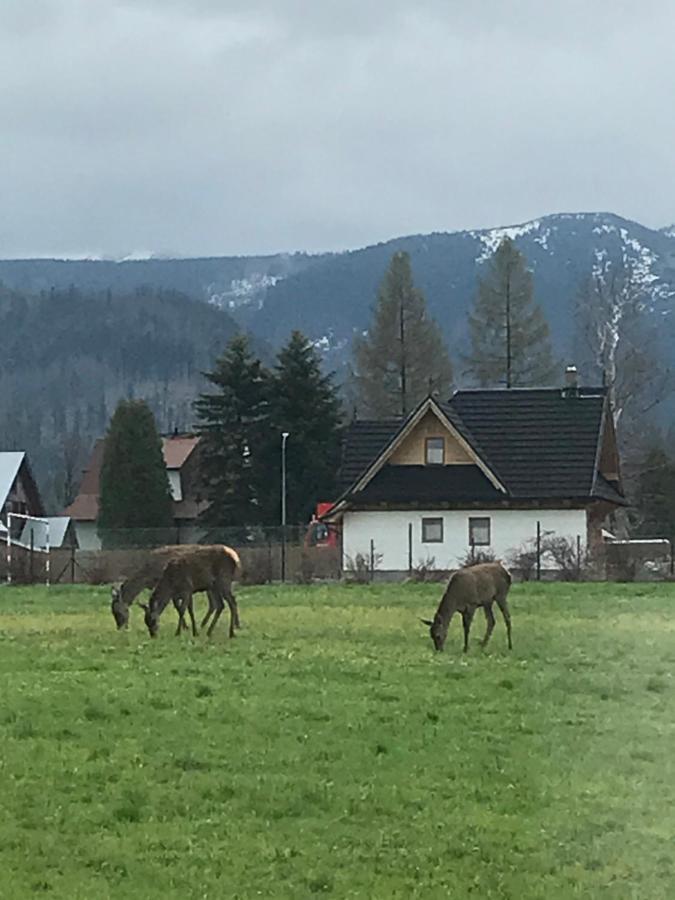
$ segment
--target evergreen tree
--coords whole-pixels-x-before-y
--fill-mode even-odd
[[[162,445],[152,412],[144,401],[124,400],[119,403],[110,422],[106,437],[100,477],[100,504],[98,520],[98,531],[107,547],[116,543],[115,529],[155,529],[171,527],[173,520],[172,499],[162,449]]]
[[[639,516],[638,533],[645,538],[660,538],[675,539],[675,460],[668,455],[659,442],[648,449],[638,476],[636,503]]]
[[[281,433],[289,432],[286,448],[286,476],[287,522],[294,524],[307,522],[319,501],[336,499],[336,477],[340,459],[340,438],[341,416],[340,402],[331,375],[322,374],[319,354],[307,338],[296,330],[279,353],[271,384],[271,424],[267,446],[266,521],[279,524],[281,511]]]
[[[240,335],[233,338],[211,372],[204,375],[215,388],[215,392],[201,394],[194,404],[199,423],[200,445],[200,470],[205,499],[210,503],[203,516],[205,524],[221,526],[242,526],[261,523],[263,514],[261,503],[261,478],[268,413],[268,393],[269,375],[252,352],[248,338]]]
[[[452,367],[439,329],[435,321],[428,317],[424,296],[414,285],[409,255],[405,252],[396,252],[393,257],[380,287],[372,324],[366,335],[355,340],[353,349],[358,413],[376,417],[407,415],[414,406],[429,393],[449,394],[452,382]]]
[[[555,375],[555,366],[550,345],[549,330],[540,307],[534,302],[533,281],[525,259],[510,238],[504,238],[493,255],[487,275],[480,279],[473,311],[469,317],[469,328],[471,351],[466,357],[468,372],[481,387],[494,387],[502,385],[508,387],[540,386],[550,384]]]

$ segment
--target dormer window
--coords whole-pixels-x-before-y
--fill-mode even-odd
[[[427,465],[443,465],[445,460],[445,442],[443,437],[428,437],[425,443],[425,461]]]

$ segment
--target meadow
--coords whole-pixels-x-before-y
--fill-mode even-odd
[[[300,898],[329,895],[339,898],[632,898],[650,900],[675,897],[675,585],[515,585],[510,595],[515,649],[509,654],[500,617],[487,652],[479,649],[483,618],[476,616],[469,655],[462,655],[460,619],[453,621],[445,653],[433,654],[427,630],[417,618],[433,613],[443,587],[438,585],[265,587],[238,590],[244,629],[229,642],[224,617],[213,639],[173,636],[175,612],[166,610],[158,640],[148,640],[136,607],[128,633],[115,633],[106,587],[0,587],[0,897],[119,898]]]

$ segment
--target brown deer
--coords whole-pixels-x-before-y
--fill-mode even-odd
[[[119,631],[128,626],[130,608],[137,596],[146,588],[152,589],[159,579],[168,561],[181,553],[197,549],[200,545],[181,545],[175,546],[169,545],[154,549],[148,555],[143,565],[135,572],[120,583],[111,588],[111,611]]]
[[[119,584],[112,587],[111,592],[111,611],[118,629],[121,630],[128,626],[130,608],[137,596],[145,589],[153,589],[159,580],[167,564],[171,560],[187,553],[207,552],[212,548],[207,545],[170,545],[154,549],[148,555],[146,562],[134,573]],[[209,589],[207,593],[209,601],[209,610],[205,621],[221,604],[219,598]],[[237,611],[235,624],[238,629],[240,625]],[[179,603],[174,603],[175,608],[179,610]]]
[[[461,612],[464,632],[464,653],[468,650],[469,634],[472,621],[477,608],[482,607],[484,612],[487,624],[486,632],[481,643],[483,647],[487,645],[495,625],[495,619],[492,609],[493,603],[497,603],[504,619],[507,631],[508,647],[512,650],[511,621],[506,598],[511,585],[511,575],[501,562],[497,561],[474,565],[457,570],[452,574],[433,620],[422,619],[422,622],[430,627],[430,633],[435,649],[441,652],[445,643],[450,622],[455,612]]]
[[[229,636],[234,638],[234,628],[239,626],[238,608],[232,589],[232,582],[240,569],[240,560],[236,551],[223,545],[215,545],[179,555],[168,561],[153,591],[148,604],[140,604],[145,613],[144,620],[151,637],[155,637],[159,628],[159,618],[169,601],[173,601],[179,613],[179,622],[176,634],[184,627],[184,614],[187,610],[190,617],[193,635],[198,634],[192,606],[192,595],[194,591],[207,590],[213,599],[200,627],[204,628],[213,614],[212,620],[207,632],[210,637],[227,601],[230,612]]]

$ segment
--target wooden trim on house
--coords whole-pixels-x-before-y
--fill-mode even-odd
[[[457,430],[432,398],[426,398],[381,453],[370,465],[350,491],[352,494],[361,491],[375,476],[426,414],[430,410],[435,414],[444,427],[467,454],[473,463],[477,465],[496,489],[506,495],[507,491],[496,476]]]

